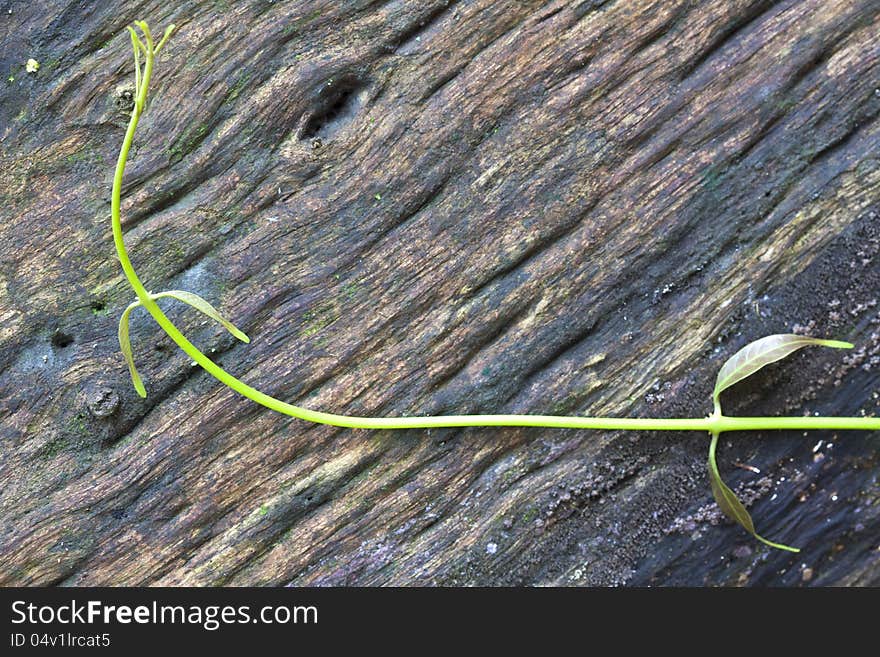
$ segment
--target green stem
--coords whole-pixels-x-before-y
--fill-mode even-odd
[[[826,417],[812,416],[790,417],[737,417],[721,416],[716,419],[716,424],[709,430],[719,432],[765,430],[860,430],[871,431],[880,430],[880,417]]]
[[[142,305],[175,343],[195,362],[218,380],[242,395],[272,410],[310,422],[360,429],[424,429],[429,428],[506,426],[614,430],[687,431],[725,432],[764,429],[804,430],[811,429],[839,429],[880,430],[880,418],[789,417],[747,418],[725,417],[718,410],[708,418],[655,419],[530,415],[466,415],[384,418],[339,415],[312,410],[293,405],[270,396],[250,386],[224,370],[190,342],[166,316],[140,281],[132,265],[124,244],[120,215],[122,182],[128,155],[140,117],[144,110],[156,51],[150,34],[144,23],[140,23],[146,43],[142,51],[145,61],[136,92],[135,106],[121,147],[115,171],[111,201],[112,230],[117,254],[126,277]],[[171,32],[170,28],[166,31],[162,44]]]

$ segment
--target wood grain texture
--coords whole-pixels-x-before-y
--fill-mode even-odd
[[[158,31],[172,21],[181,26],[158,60],[150,104],[139,128],[123,191],[123,224],[135,267],[150,290],[186,289],[204,296],[252,337],[245,346],[185,307],[162,301],[189,336],[243,380],[283,400],[330,412],[377,415],[506,412],[674,417],[705,415],[718,366],[751,338],[793,330],[853,341],[855,353],[802,353],[726,393],[726,411],[742,414],[876,413],[880,354],[880,5],[876,0],[690,1],[229,1],[166,3],[11,2],[0,26],[0,482],[0,584],[68,584],[880,584],[878,435],[733,435],[721,442],[719,466],[746,498],[761,534],[805,549],[800,555],[771,552],[719,518],[705,477],[705,436],[513,429],[371,432],[309,425],[254,406],[192,366],[141,310],[133,316],[132,339],[149,398],[137,398],[115,341],[116,320],[132,298],[112,252],[108,194],[134,76],[125,24],[144,18]],[[29,56],[42,62],[36,75],[23,70]]]

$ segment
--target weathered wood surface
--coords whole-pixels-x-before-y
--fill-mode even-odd
[[[167,306],[189,335],[231,371],[271,394],[309,407],[355,414],[510,412],[671,416],[707,414],[714,372],[746,340],[792,328],[854,341],[855,353],[810,351],[772,368],[728,396],[727,411],[741,414],[876,413],[878,401],[880,242],[880,4],[875,0],[732,1],[184,2],[177,9],[151,2],[5,2],[0,19],[0,217],[0,581],[4,584],[880,584],[878,435],[732,435],[722,443],[721,468],[748,498],[761,533],[804,548],[800,556],[770,551],[721,519],[710,500],[703,435],[502,429],[373,433],[314,426],[275,414],[235,395],[192,365],[144,314],[133,319],[134,348],[150,396],[136,397],[115,340],[117,316],[132,299],[112,251],[107,200],[133,72],[124,26],[135,19],[181,26],[161,57],[126,178],[122,215],[135,266],[150,289],[184,288],[203,295],[252,336],[251,345],[239,344],[186,309]],[[43,64],[36,75],[23,70],[29,56]]]

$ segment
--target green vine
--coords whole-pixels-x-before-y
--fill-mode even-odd
[[[416,417],[364,417],[334,414],[299,407],[267,395],[228,373],[190,342],[160,309],[155,300],[164,297],[180,300],[220,323],[238,339],[248,343],[247,336],[226,320],[206,301],[197,295],[185,291],[148,292],[136,274],[124,244],[120,214],[122,180],[128,155],[139,120],[146,106],[149,85],[156,56],[174,30],[174,25],[168,27],[160,41],[155,45],[147,24],[138,20],[134,25],[141,30],[142,39],[133,27],[129,27],[134,54],[136,95],[130,121],[121,146],[114,177],[111,201],[112,230],[117,254],[126,277],[138,299],[124,310],[120,321],[119,332],[120,346],[129,368],[134,386],[140,396],[146,397],[146,390],[135,367],[129,339],[129,317],[134,308],[142,306],[177,345],[196,363],[221,382],[242,395],[272,410],[310,422],[360,429],[416,429],[462,427],[534,427],[580,429],[664,431],[704,431],[711,435],[708,466],[713,495],[723,512],[759,540],[773,547],[794,552],[799,549],[769,541],[756,533],[751,517],[731,489],[722,480],[716,462],[716,450],[719,434],[731,431],[831,429],[836,430],[880,430],[880,417],[731,417],[723,415],[720,400],[721,392],[765,366],[809,345],[818,345],[836,348],[852,348],[850,343],[786,334],[768,336],[747,345],[728,360],[720,370],[713,395],[714,412],[705,418],[627,418],[499,414]]]

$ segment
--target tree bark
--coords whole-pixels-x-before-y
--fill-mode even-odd
[[[32,585],[605,584],[880,585],[878,434],[836,432],[725,434],[720,447],[720,469],[748,501],[760,534],[804,549],[798,556],[768,549],[722,519],[710,496],[704,435],[514,429],[371,432],[312,425],[267,411],[222,386],[191,363],[141,310],[133,316],[132,340],[149,397],[137,397],[115,340],[118,316],[133,299],[113,251],[108,217],[112,170],[126,124],[134,73],[126,24],[145,18],[158,34],[171,21],[180,26],[157,60],[150,102],[135,140],[123,190],[123,224],[134,265],[150,290],[185,289],[202,295],[252,337],[244,346],[184,306],[161,302],[188,335],[229,370],[261,390],[301,406],[347,414],[531,413],[667,417],[704,416],[718,367],[743,344],[764,334],[795,331],[853,341],[853,353],[808,349],[724,394],[727,414],[875,414],[878,404],[880,245],[880,6],[875,0],[595,1],[185,2],[39,3],[11,3],[0,24],[0,218],[0,583]]]

